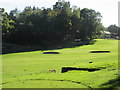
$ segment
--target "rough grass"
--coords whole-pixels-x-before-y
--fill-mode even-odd
[[[2,69],[3,67],[3,75],[2,82],[3,88],[94,88],[111,87],[113,83],[108,83],[112,80],[116,80],[118,76],[118,40],[97,39],[97,42],[93,45],[86,45],[79,47],[72,48],[68,48],[53,50],[47,50],[50,52],[60,52],[60,54],[45,54],[44,55],[42,51],[26,52],[22,53],[17,53],[2,55],[3,64]],[[61,73],[61,68],[66,66],[67,67],[73,67],[92,68],[101,68],[105,67],[105,69],[93,72],[83,71],[76,71],[76,70],[65,72],[67,73]],[[110,53],[89,53],[89,52],[94,50],[103,50],[110,51]],[[51,70],[54,69],[58,72],[55,73],[48,71]],[[92,63],[88,62],[92,61]],[[118,85],[115,86],[118,87]]]

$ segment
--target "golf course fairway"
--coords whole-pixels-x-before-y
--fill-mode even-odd
[[[2,84],[2,88],[98,88],[111,87],[115,85],[115,83],[111,80],[115,81],[118,76],[118,40],[108,39],[96,39],[96,40],[95,44],[91,45],[85,45],[77,47],[71,48],[67,48],[51,50],[41,51],[35,51],[18,53],[4,54],[2,56],[2,81],[1,86]],[[62,72],[63,67],[69,68],[73,68],[73,70],[66,70],[66,72]],[[91,53],[91,51],[110,51],[108,52]],[[53,53],[45,54],[42,52],[60,52],[56,54]],[[55,72],[52,71],[55,70]],[[89,71],[92,70],[94,71]]]

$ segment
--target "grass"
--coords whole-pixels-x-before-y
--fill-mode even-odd
[[[93,45],[86,45],[78,47],[72,48],[68,48],[52,50],[47,51],[60,52],[60,54],[43,54],[43,51],[37,51],[18,53],[6,54],[2,55],[2,65],[3,70],[2,75],[3,73],[2,80],[2,87],[5,88],[96,88],[109,87],[113,84],[111,82],[108,86],[108,84],[105,84],[110,82],[110,81],[116,79],[118,76],[118,40],[97,39],[96,38],[97,42]],[[72,67],[91,68],[105,68],[98,71],[91,72],[85,71],[76,71],[78,70],[69,71],[65,73],[61,73],[61,68],[64,67]],[[106,50],[111,52],[109,53],[89,53],[89,52],[94,50]],[[58,72],[55,73],[48,71],[51,70],[54,69]],[[89,61],[93,61],[90,64]]]

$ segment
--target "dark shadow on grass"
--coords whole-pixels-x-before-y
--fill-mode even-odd
[[[93,41],[80,42],[76,42],[78,43],[74,42],[69,43],[67,42],[66,44],[66,42],[59,44],[55,44],[49,45],[51,44],[47,45],[26,45],[11,43],[2,43],[2,54],[16,53],[23,52],[40,51],[39,50],[43,51],[46,50],[62,49],[65,48],[73,48],[85,45],[91,45],[95,43],[97,41],[95,40],[91,40]]]
[[[120,89],[120,77],[119,75],[116,79],[110,80],[106,83],[103,84],[99,87],[112,88],[115,89],[113,88],[118,88],[119,87]]]

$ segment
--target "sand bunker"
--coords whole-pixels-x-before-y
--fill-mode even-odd
[[[43,52],[43,54],[59,54],[59,52]]]
[[[90,51],[90,53],[110,53],[110,51]]]
[[[67,72],[73,70],[86,71],[87,71],[91,72],[100,70],[101,69],[93,68],[92,69],[86,68],[82,68],[70,67],[62,67],[62,69],[61,73]]]

